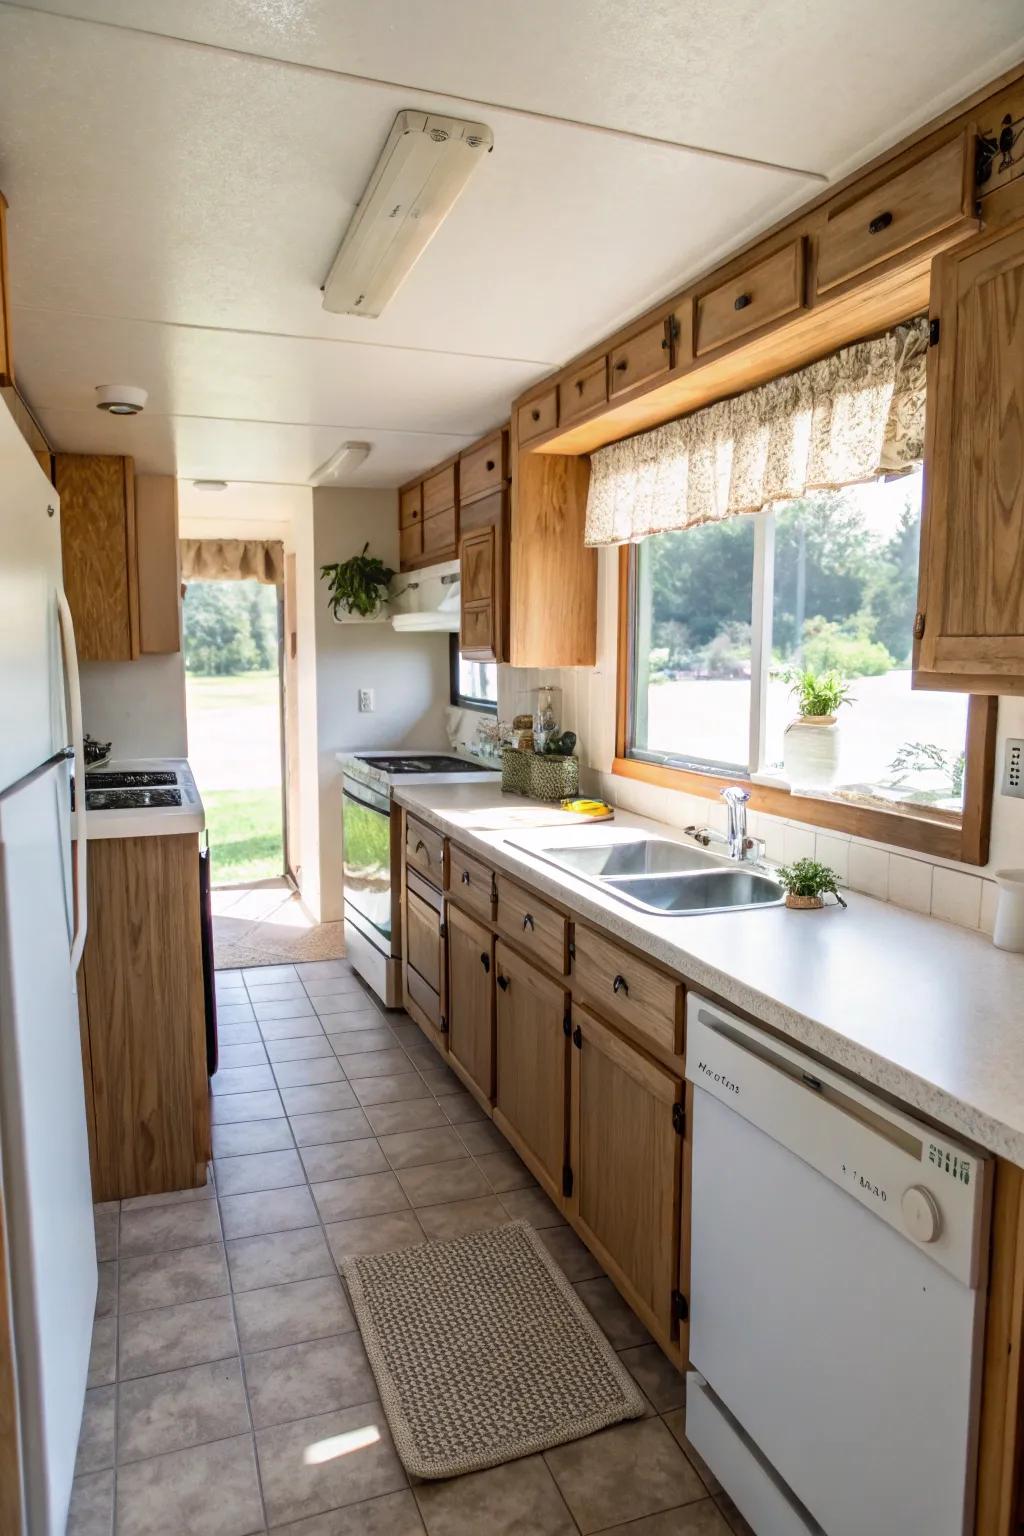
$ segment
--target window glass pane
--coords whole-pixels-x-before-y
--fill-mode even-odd
[[[751,620],[755,518],[741,517],[729,521],[650,537],[638,547],[633,744],[638,751],[710,765],[745,769],[748,763],[751,696]]]
[[[493,662],[469,661],[463,658],[460,653],[458,661],[458,691],[461,698],[475,702],[497,706],[497,665]]]
[[[776,508],[774,593],[772,615],[772,672],[768,685],[764,766],[770,770],[782,767],[785,757],[785,730],[799,711],[783,673],[809,668],[817,673],[833,669],[849,682],[849,701],[837,713],[838,762],[831,792],[845,798],[889,805],[904,801],[956,813],[961,807],[967,695],[910,690],[910,659],[916,602],[922,479],[920,471],[901,479],[812,494]]]

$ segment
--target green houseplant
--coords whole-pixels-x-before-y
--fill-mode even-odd
[[[806,668],[783,674],[798,702],[799,716],[787,726],[784,741],[784,770],[793,790],[818,791],[829,789],[835,780],[839,756],[839,744],[836,714],[843,704],[850,702],[848,684],[836,670],[821,672]]]
[[[810,909],[821,908],[824,904],[824,894],[834,895],[838,904],[845,908],[847,904],[839,892],[837,876],[831,868],[808,857],[777,869],[777,878],[786,891],[786,906],[798,909]]]
[[[370,618],[377,616],[382,607],[388,586],[395,573],[379,559],[368,555],[369,545],[367,541],[361,553],[344,562],[322,565],[320,572],[321,579],[328,581],[329,605],[336,620],[346,615]]]

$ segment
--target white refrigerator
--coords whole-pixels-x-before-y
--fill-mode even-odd
[[[85,1392],[97,1282],[97,1271],[75,975],[85,938],[85,814],[80,698],[72,626],[62,587],[59,505],[56,494],[0,399],[0,1172],[6,1280],[13,1330],[23,1527],[28,1536],[61,1536],[65,1529]],[[72,765],[78,768],[78,807],[71,815]]]

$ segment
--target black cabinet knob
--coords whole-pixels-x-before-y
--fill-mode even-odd
[[[524,932],[528,927],[531,932],[533,931],[535,926],[533,916],[527,912],[522,919],[522,925]]]
[[[628,366],[628,359],[619,359],[614,366],[616,371],[620,371],[621,372],[626,370]]]
[[[582,395],[584,388],[584,379],[578,379],[575,381],[575,385],[578,395]]]
[[[496,979],[497,980],[497,984],[502,991],[506,991],[509,986],[509,979],[503,975],[498,975]]]
[[[613,984],[613,992],[616,994],[623,992],[628,998],[629,988],[626,979],[619,973],[614,979]]]
[[[537,409],[532,409],[531,412],[531,418],[534,422],[538,422],[540,419],[540,411]]]
[[[495,468],[495,461],[491,460],[487,460],[485,465],[487,472],[492,472]]]
[[[464,870],[461,875],[461,883],[467,886],[470,884],[471,878],[468,870]]]
[[[741,293],[734,301],[734,310],[741,311],[750,305],[752,301],[752,296],[748,293]]]
[[[889,211],[884,211],[869,222],[868,229],[869,233],[873,235],[880,233],[889,227],[893,221],[893,214]]]
[[[489,972],[490,968],[490,956],[486,953],[481,953],[480,957],[481,963],[485,972]]]

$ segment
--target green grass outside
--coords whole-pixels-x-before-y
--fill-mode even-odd
[[[212,854],[212,872],[214,885],[228,885],[280,877],[283,870],[283,854],[281,834],[281,797],[279,788],[271,787],[266,789],[206,791],[203,798]],[[246,679],[210,679],[225,684],[233,684]]]

